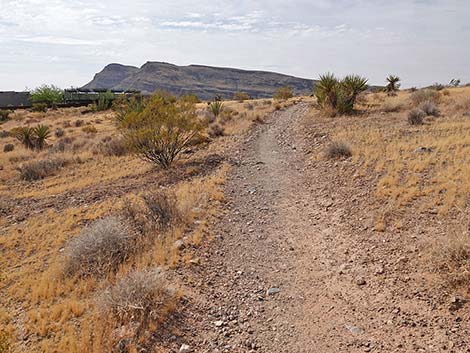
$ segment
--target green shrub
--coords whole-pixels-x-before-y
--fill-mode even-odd
[[[51,133],[49,127],[46,125],[38,125],[33,129],[34,137],[34,147],[39,150],[41,150],[45,147],[46,143],[46,141],[50,136]]]
[[[117,117],[119,126],[128,145],[134,153],[144,160],[151,162],[165,168],[169,168],[175,159],[192,144],[193,140],[198,136],[202,128],[202,124],[197,119],[195,104],[184,99],[177,99],[173,96],[162,92],[158,92],[151,97],[144,105],[143,109],[131,110],[122,117]]]
[[[320,79],[315,88],[315,95],[320,106],[322,108],[326,110],[331,110],[335,113],[344,114],[349,114],[353,112],[355,104],[359,94],[367,89],[367,79],[364,78],[357,75],[349,75],[340,80],[332,74],[328,73],[320,76]]]
[[[6,110],[0,109],[0,123],[7,122],[5,121],[9,120],[9,116],[12,112],[10,110]]]
[[[44,103],[33,103],[31,109],[32,112],[40,112],[44,113],[47,112],[48,104]]]
[[[4,146],[3,150],[5,153],[10,152],[14,150],[14,145],[12,144],[8,144],[4,145]]]
[[[110,91],[106,91],[108,92],[101,92],[98,94],[98,98],[96,101],[92,106],[92,110],[96,112],[97,111],[105,111],[111,108],[114,100],[115,98],[115,94]]]
[[[286,100],[292,98],[294,94],[293,91],[294,90],[290,87],[287,86],[283,87],[279,87],[275,92],[273,96],[274,99],[281,100]]]
[[[112,107],[115,114],[115,118],[119,125],[121,123],[126,119],[132,114],[137,114],[142,112],[145,106],[144,98],[140,95],[133,95],[129,97],[125,96],[126,95],[121,95],[114,101]]]
[[[44,125],[39,125],[33,128],[31,127],[18,127],[11,130],[10,134],[16,138],[25,148],[30,149],[35,149],[42,150],[46,146],[46,142],[50,135],[50,130],[48,126]]]
[[[53,85],[42,85],[31,92],[30,99],[32,103],[42,103],[46,104],[46,107],[53,107],[60,103],[64,101],[64,94],[63,90]]]

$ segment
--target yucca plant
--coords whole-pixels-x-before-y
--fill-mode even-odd
[[[46,125],[38,125],[33,129],[34,139],[34,147],[37,149],[41,150],[45,147],[46,143],[46,141],[50,136],[51,135],[50,128]]]
[[[388,83],[386,87],[386,91],[389,92],[394,92],[398,91],[401,85],[399,82],[400,82],[400,78],[397,76],[393,75],[389,75],[386,80],[387,80]]]
[[[13,136],[26,148],[29,149],[34,149],[35,147],[35,136],[34,129],[30,127],[18,127],[11,130],[10,133]]]
[[[209,104],[209,108],[215,118],[216,118],[220,115],[223,110],[223,103],[220,101],[215,101]]]

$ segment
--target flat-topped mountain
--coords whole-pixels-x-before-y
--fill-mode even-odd
[[[227,98],[232,98],[235,92],[244,92],[255,98],[271,97],[278,87],[289,86],[294,90],[295,94],[311,94],[315,81],[272,72],[243,70],[231,68],[223,68],[198,65],[181,66],[160,62],[148,62],[140,68],[118,64],[107,65],[101,72],[97,73],[91,82],[87,84],[82,88],[91,89],[138,90],[144,93],[151,93],[158,89],[162,89],[177,95],[192,93],[196,94],[200,99],[212,99],[217,95]]]

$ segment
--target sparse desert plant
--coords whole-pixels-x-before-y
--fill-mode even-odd
[[[352,156],[352,151],[350,147],[345,143],[343,142],[338,142],[336,141],[327,146],[326,153],[325,153],[327,158],[331,159],[335,159],[348,158]]]
[[[55,133],[54,133],[57,138],[63,137],[65,135],[65,131],[61,128],[56,128],[55,131]]]
[[[199,98],[196,94],[184,94],[186,95],[182,95],[181,98],[183,100],[193,104],[196,104],[201,102]]]
[[[113,103],[112,108],[115,113],[115,118],[119,125],[121,123],[130,115],[133,114],[139,114],[144,110],[145,104],[144,98],[140,95],[133,95],[129,97],[124,95],[120,95]]]
[[[209,104],[209,109],[215,120],[221,114],[224,108],[224,106],[222,102],[220,101],[215,101]]]
[[[171,288],[166,281],[161,271],[157,268],[140,271],[135,271],[122,278],[113,286],[107,289],[98,299],[98,307],[102,309],[103,313],[110,318],[110,321],[115,323],[118,328],[125,324],[131,327],[136,327],[135,338],[139,337],[151,324],[155,326],[161,324],[170,312],[174,310],[178,298],[177,291]]]
[[[0,109],[0,123],[7,122],[5,121],[9,120],[9,117],[11,113],[11,111],[9,110]]]
[[[47,125],[43,125],[41,124],[33,128],[34,140],[34,148],[41,150],[46,146],[46,142],[50,135],[51,134],[50,129]]]
[[[389,92],[389,93],[398,91],[400,87],[400,79],[398,76],[394,75],[389,75],[386,80],[387,80],[386,91]]]
[[[466,289],[470,288],[470,235],[465,232],[461,234],[453,234],[449,236],[444,240],[436,243],[433,249],[431,263],[435,271],[436,271],[442,275],[445,282],[455,288],[462,288]]]
[[[403,109],[403,104],[402,104],[399,102],[392,102],[386,101],[382,106],[382,111],[387,113],[396,112],[397,112]]]
[[[32,103],[41,103],[46,104],[46,108],[55,106],[59,103],[63,102],[64,96],[63,90],[53,85],[43,85],[33,90],[30,94],[30,98]]]
[[[426,117],[426,113],[423,111],[419,109],[414,109],[410,111],[408,115],[408,120],[409,124],[414,125],[422,125],[424,122],[424,118]]]
[[[48,109],[48,105],[45,103],[33,103],[31,109],[32,112],[37,112],[46,113]]]
[[[426,101],[421,104],[420,103],[419,109],[423,111],[427,116],[431,116],[438,117],[440,114],[440,112],[437,106],[434,102],[430,101]]]
[[[241,103],[245,101],[250,99],[250,97],[247,93],[243,92],[236,92],[234,95],[234,100],[235,100]]]
[[[440,91],[446,88],[446,86],[440,83],[434,83],[431,87],[431,89],[438,91]]]
[[[14,149],[14,145],[12,144],[6,144],[5,146],[4,144],[3,152],[7,153],[8,152],[12,152]]]
[[[98,145],[98,149],[100,153],[106,156],[117,156],[117,157],[126,155],[129,151],[128,147],[126,144],[125,140],[122,138],[112,138],[102,142]]]
[[[28,181],[33,181],[43,179],[49,176],[53,175],[60,169],[64,167],[67,163],[67,159],[56,157],[58,158],[48,158],[40,160],[35,160],[22,164],[17,168],[20,174],[21,179]]]
[[[212,138],[224,136],[224,128],[218,124],[213,124],[209,127],[209,131],[208,132],[210,137]]]
[[[74,126],[77,127],[81,127],[84,123],[84,121],[80,119],[78,119],[74,122]]]
[[[330,73],[328,73],[321,76],[315,88],[315,94],[318,103],[323,110],[335,113],[344,114],[351,114],[354,110],[354,106],[359,95],[367,89],[367,79],[364,78],[357,75],[349,75],[340,80]]]
[[[254,104],[252,103],[246,103],[244,106],[247,110],[252,111],[254,108]]]
[[[189,148],[202,129],[202,123],[197,119],[195,105],[190,102],[176,98],[170,95],[162,93],[157,93],[150,98],[143,111],[139,112],[134,111],[128,114],[120,124],[121,130],[128,145],[134,153],[142,159],[158,165],[166,169],[170,167],[177,157],[185,150]]]
[[[283,87],[281,87],[277,88],[273,96],[274,99],[279,100],[286,100],[292,98],[294,95],[293,90],[291,87],[285,86]]]
[[[0,131],[0,138],[5,138],[10,136],[10,132],[5,130],[1,130],[3,131]]]
[[[430,101],[436,104],[438,104],[440,100],[440,94],[438,91],[430,89],[422,89],[412,93],[410,99],[411,97],[412,102],[416,107],[423,103],[427,101]]]
[[[88,134],[93,134],[97,133],[97,128],[92,125],[87,125],[83,127],[82,126],[82,131]]]
[[[176,196],[172,193],[168,191],[167,192],[159,191],[160,192],[146,193],[142,197],[148,211],[148,216],[151,223],[156,226],[159,230],[164,231],[174,224],[181,220],[181,216],[177,206]]]
[[[95,221],[90,225],[83,228],[80,234],[70,240],[65,247],[65,253],[64,274],[71,276],[77,275],[82,277],[89,276],[105,276],[114,271],[128,258],[133,251],[133,241],[128,228],[121,220],[115,217],[110,216]]]

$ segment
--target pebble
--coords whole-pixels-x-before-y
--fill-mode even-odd
[[[273,288],[269,288],[266,292],[266,295],[272,295],[276,294],[280,292],[280,289],[275,287],[271,287]]]
[[[186,353],[191,352],[191,348],[190,346],[186,344],[182,344],[179,350],[180,353]]]

